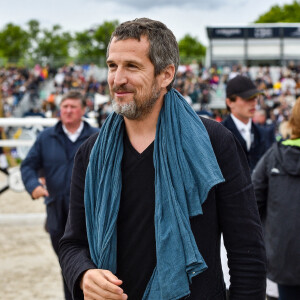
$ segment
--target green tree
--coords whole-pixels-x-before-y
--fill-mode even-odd
[[[49,63],[53,65],[60,65],[64,63],[68,60],[69,56],[70,45],[72,41],[72,37],[70,33],[66,32],[62,32],[60,25],[54,25],[51,30],[45,29],[42,30],[40,36],[36,38],[37,46],[34,52],[35,52],[36,58],[38,62],[42,62]]]
[[[111,35],[114,30],[119,23],[116,19],[115,21],[106,21],[97,27],[90,30],[86,30],[82,32],[76,32],[74,42],[74,47],[78,52],[77,59],[81,62],[88,63],[95,62],[104,62],[105,60],[106,52]]]
[[[8,23],[0,33],[0,55],[5,58],[10,62],[17,62],[25,56],[28,49],[30,45],[29,34],[19,26],[12,23]]]
[[[94,57],[93,34],[90,30],[86,30],[81,32],[76,32],[75,35],[73,46],[74,48],[77,52],[77,59],[82,62],[87,63],[91,62],[95,59]]]
[[[27,32],[29,37],[30,45],[27,51],[25,59],[26,59],[29,64],[34,65],[34,64],[37,59],[36,51],[38,44],[38,39],[41,29],[40,31],[40,26],[39,21],[33,19],[27,22],[28,31],[27,29]]]
[[[37,38],[40,31],[40,26],[39,21],[33,19],[29,21],[28,20],[27,25],[29,28],[28,32],[29,36],[32,40],[36,40],[36,38]]]
[[[296,22],[300,22],[300,3],[296,1],[295,1],[291,4],[286,4],[281,7],[279,5],[275,5],[271,7],[269,11],[259,17],[255,22],[258,23],[269,23],[284,22],[291,23]]]
[[[97,48],[99,49],[99,54],[105,56],[110,39],[111,36],[113,32],[118,25],[119,24],[117,20],[113,21],[106,21],[95,30],[94,35],[95,40],[97,44]]]
[[[205,55],[206,51],[206,47],[201,44],[196,37],[192,37],[191,35],[187,34],[178,42],[181,61],[185,62],[189,62],[194,59],[201,60]]]

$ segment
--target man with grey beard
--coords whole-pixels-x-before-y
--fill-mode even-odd
[[[60,261],[64,275],[74,299],[122,299],[139,300],[204,299],[225,300],[225,288],[220,260],[220,237],[222,231],[228,253],[231,276],[231,300],[250,299],[263,300],[265,296],[265,252],[259,218],[246,160],[242,148],[230,132],[216,122],[198,117],[185,100],[172,86],[179,63],[178,45],[172,32],[161,22],[143,18],[126,22],[117,27],[111,38],[107,53],[108,82],[115,112],[110,115],[103,125],[99,134],[89,139],[77,152],[73,169],[69,216],[64,235],[60,242]]]
[[[155,104],[159,97],[159,92],[156,86],[156,84],[153,88],[151,97],[144,102],[138,103],[134,97],[132,101],[128,102],[130,103],[121,104],[115,100],[113,98],[112,103],[113,110],[117,113],[125,117],[130,120],[135,120],[140,119],[144,116],[151,112],[152,108]],[[114,93],[123,91],[122,90],[122,88],[113,88]]]

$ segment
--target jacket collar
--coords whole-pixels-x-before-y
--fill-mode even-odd
[[[245,141],[235,124],[231,116],[231,115],[227,118],[226,122],[226,126],[236,137],[239,141],[243,148],[245,152],[248,152],[247,149],[246,141]]]
[[[235,124],[231,116],[227,116],[229,117],[226,120],[226,127],[236,136],[243,148],[246,153],[248,153],[246,142],[240,133]],[[252,133],[254,137],[251,148],[250,150],[257,147],[262,141],[262,134],[261,130],[256,124],[251,121],[251,133]]]
[[[65,133],[64,132],[62,126],[62,122],[59,120],[55,125],[51,134],[53,136],[59,137],[60,136]],[[80,135],[78,138],[78,139],[88,137],[88,128],[90,128],[90,126],[87,122],[83,120],[83,122],[84,126]]]
[[[232,114],[230,115],[235,124],[235,125],[239,131],[244,130],[251,131],[252,119],[249,119],[248,123],[246,124],[241,121]]]

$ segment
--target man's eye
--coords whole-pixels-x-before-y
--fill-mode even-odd
[[[112,69],[116,68],[116,64],[110,63],[112,64],[108,64],[108,66],[111,70]]]
[[[131,68],[137,68],[137,66],[133,64],[128,64],[128,67]]]

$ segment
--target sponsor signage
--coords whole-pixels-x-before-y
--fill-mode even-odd
[[[300,38],[300,24],[299,27],[266,27],[268,26],[256,27],[208,27],[207,29],[208,37],[211,39],[242,39],[246,38],[257,39],[282,38]]]
[[[218,38],[223,39],[230,38],[228,39],[239,38],[244,38],[244,28],[209,28],[207,30],[208,32],[208,36],[211,38]]]
[[[248,35],[247,33],[248,38],[255,38],[259,39],[270,38],[276,38],[280,37],[280,28],[278,27],[254,27],[252,28],[247,28]]]
[[[300,38],[300,27],[288,27],[284,28],[284,37],[287,38]]]

